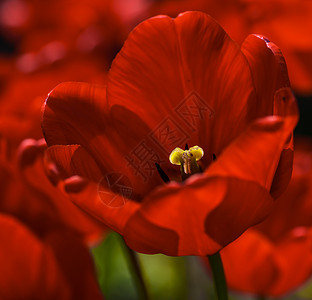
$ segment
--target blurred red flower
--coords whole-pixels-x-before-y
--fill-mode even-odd
[[[105,59],[101,61],[91,55],[69,55],[69,53],[55,62],[48,59],[42,59],[42,49],[46,49],[52,45],[48,44],[35,54],[28,53],[14,57],[6,61],[2,70],[3,72],[0,76],[1,83],[0,90],[0,133],[9,140],[16,148],[22,140],[26,138],[32,138],[39,139],[43,136],[40,125],[41,119],[41,108],[43,104],[47,93],[56,85],[64,81],[71,80],[77,81],[88,80],[97,84],[105,84],[106,80],[106,71],[108,62]]]
[[[2,299],[23,299],[27,300],[46,299],[60,299],[64,300],[77,299],[103,299],[97,284],[94,269],[93,262],[87,248],[82,242],[74,233],[63,228],[59,228],[52,231],[45,232],[44,236],[37,236],[32,229],[11,215],[0,212],[0,217],[0,262],[1,266],[0,283],[0,294]],[[41,226],[40,222],[37,226]]]
[[[86,240],[97,238],[103,233],[103,227],[84,215],[84,213],[74,205],[47,179],[43,164],[45,142],[31,139],[39,139],[43,136],[40,125],[41,113],[41,108],[47,92],[58,83],[69,78],[84,79],[88,78],[96,82],[105,82],[105,72],[100,72],[97,61],[87,57],[66,58],[57,64],[49,63],[45,67],[33,70],[27,74],[19,74],[14,65],[5,71],[12,71],[1,87],[0,102],[0,147],[1,157],[0,166],[2,174],[0,183],[3,195],[0,207],[0,211],[13,214],[20,220],[26,219],[36,227],[37,218],[42,221],[46,213],[56,222],[50,224],[53,229],[54,223],[65,222],[70,227],[74,228]],[[20,146],[20,153],[16,154],[18,146],[25,138],[29,138]],[[48,226],[51,220],[45,218]],[[102,78],[96,80],[100,73]],[[50,164],[49,168],[53,169],[53,164]],[[25,207],[28,201],[30,206]],[[42,223],[40,228],[45,229]]]
[[[312,254],[311,250],[312,242],[312,193],[311,189],[312,173],[312,145],[311,140],[295,140],[294,172],[289,186],[284,194],[276,200],[274,210],[266,220],[260,224],[247,230],[241,237],[222,250],[221,254],[224,264],[227,280],[230,287],[236,290],[255,293],[261,295],[280,296],[294,290],[312,275]]]
[[[48,146],[47,154],[66,175],[63,179],[64,190],[70,193],[74,202],[89,213],[123,235],[129,246],[137,251],[147,253],[163,253],[169,255],[205,255],[214,253],[235,239],[249,227],[258,223],[269,213],[274,201],[271,195],[278,196],[285,188],[290,178],[292,163],[292,131],[297,121],[296,103],[290,90],[285,62],[278,48],[263,37],[250,35],[239,48],[215,21],[204,13],[187,12],[174,19],[164,16],[155,17],[142,23],[133,30],[112,65],[108,78],[107,88],[80,83],[65,83],[58,86],[49,94],[45,105],[42,126]],[[171,178],[176,178],[178,170],[168,163],[168,155],[177,146],[183,147],[186,142],[190,145],[200,145],[206,153],[202,161],[203,174],[194,175],[183,183],[173,182],[163,186],[153,163],[158,162]],[[212,163],[213,153],[218,159]]]
[[[55,168],[51,162],[46,162],[44,167],[44,159],[45,141],[26,139],[17,150],[19,144],[26,138],[33,138],[38,139],[43,136],[40,127],[40,115],[41,107],[44,102],[44,96],[50,89],[61,81],[70,79],[83,80],[90,79],[94,82],[105,82],[103,67],[96,58],[79,55],[71,56],[67,55],[56,61],[50,61],[48,56],[41,55],[49,48],[43,45],[43,50],[38,52],[35,60],[24,60],[25,65],[29,69],[20,69],[19,60],[23,55],[9,59],[1,70],[0,103],[0,189],[1,240],[0,261],[2,273],[0,277],[0,298],[15,299],[102,299],[97,283],[92,259],[89,253],[88,246],[101,240],[106,230],[104,226],[88,216],[78,208],[48,180],[47,175],[53,178]],[[33,64],[38,57],[41,64]],[[97,79],[100,73],[102,78]]]
[[[79,0],[75,1],[71,0],[64,1],[56,0],[39,1],[35,0],[3,0],[0,4],[0,30],[2,35],[14,45],[18,54],[38,51],[42,47],[56,41],[60,43],[52,49],[46,49],[42,56],[49,56],[49,59],[55,59],[66,52],[73,54],[81,53],[100,52],[103,59],[111,59],[116,51],[121,45],[126,36],[127,30],[114,10],[113,1],[109,0]]]
[[[301,94],[312,94],[312,37],[311,33],[312,23],[312,2],[308,0],[240,0],[231,1],[225,0],[218,1],[196,0],[186,0],[178,1],[172,0],[170,1],[155,2],[151,10],[151,15],[165,14],[174,17],[181,12],[188,10],[196,10],[205,12],[209,14],[218,21],[234,40],[240,43],[244,40],[247,35],[251,33],[262,34],[266,36],[281,48],[285,57],[289,70],[291,84],[295,91]]]
[[[93,263],[86,243],[99,241],[102,237],[104,229],[96,222],[85,215],[76,207],[49,182],[44,173],[42,164],[44,145],[42,141],[27,140],[20,146],[18,161],[14,150],[5,138],[1,138],[0,157],[0,181],[1,185],[0,220],[1,225],[0,238],[0,263],[1,267],[0,282],[0,290],[1,298],[12,299],[102,299],[101,293],[98,287]]]

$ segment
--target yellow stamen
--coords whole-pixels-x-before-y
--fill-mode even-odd
[[[192,174],[200,172],[200,169],[197,163],[203,156],[204,152],[202,148],[198,146],[194,146],[187,150],[183,150],[180,148],[175,148],[171,153],[169,157],[170,162],[175,165],[181,165],[185,174]]]

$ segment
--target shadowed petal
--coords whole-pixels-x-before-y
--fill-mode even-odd
[[[281,153],[296,123],[296,117],[283,118],[274,116],[256,120],[253,124],[230,145],[210,167],[205,171],[210,175],[228,175],[247,180],[256,182],[261,186],[265,188],[269,191],[278,165]]]
[[[137,209],[139,209],[140,204],[126,198],[121,192],[117,193],[108,188],[105,180],[97,184],[88,181],[78,176],[74,176],[65,180],[62,184],[64,192],[70,195],[72,201],[86,212],[113,229],[119,233],[123,234],[124,228],[128,220]],[[121,185],[120,189],[123,189]]]
[[[257,95],[257,100],[253,103],[251,103],[250,114],[257,114],[253,117],[262,117],[273,113],[273,105],[274,95],[277,90],[283,87],[289,87],[290,85],[285,61],[280,50],[271,42],[265,37],[257,35],[249,35],[245,40],[241,46],[242,51],[246,57],[251,70],[253,81]]]
[[[91,156],[89,154],[82,146],[78,145],[57,145],[48,148],[45,152],[45,159],[49,160],[52,160],[56,165],[58,169],[63,171],[65,176],[68,177],[75,175],[83,176],[92,180],[96,182],[100,180],[103,176],[101,172]]]
[[[268,291],[268,295],[278,296],[286,293],[296,288],[309,278],[311,276],[312,262],[311,248],[312,244],[312,232],[311,228],[299,227],[293,230],[276,248],[276,260],[280,262],[280,274],[275,283]],[[296,276],[293,275],[295,271]]]
[[[58,232],[56,231],[51,233],[46,236],[45,241],[46,245],[53,249],[53,253],[62,269],[62,273],[65,277],[65,281],[71,289],[71,299],[88,299],[103,300],[97,280],[94,266],[94,262],[90,254],[90,249],[85,246],[81,239],[69,231],[68,232],[64,231]]]
[[[0,236],[1,245],[0,258],[1,267],[0,282],[1,296],[7,299],[38,299],[42,298],[51,299],[60,297],[60,299],[70,299],[70,289],[65,283],[65,279],[54,255],[50,248],[46,248],[44,244],[30,231],[14,218],[0,214],[0,221],[1,227]]]
[[[152,188],[161,182],[153,162],[161,163],[165,158],[153,152],[154,145],[147,138],[150,131],[136,114],[121,106],[116,105],[108,111],[106,101],[105,88],[83,83],[63,83],[51,91],[46,101],[43,118],[43,130],[48,146],[59,145],[80,145],[86,150],[84,155],[89,154],[96,163],[103,176],[115,172],[124,174],[135,188],[136,193],[135,197],[140,198]],[[85,170],[83,175],[91,179],[97,179],[97,173],[91,176],[92,168],[87,171],[88,165],[84,164]],[[63,157],[57,158],[62,153],[53,150],[55,159],[61,161]],[[75,150],[76,159],[78,154]]]
[[[290,85],[288,75],[286,63],[280,49],[273,43],[269,41],[266,37],[259,35],[249,35],[242,44],[241,48],[248,61],[252,72],[253,80],[257,94],[257,102],[251,103],[250,112],[251,115],[256,114],[258,117],[270,114],[284,116],[297,114],[297,110],[294,108],[295,100],[289,88]],[[271,192],[274,197],[278,197],[284,191],[288,184],[290,179],[292,170],[291,166],[293,157],[293,143],[291,139],[286,145],[281,157],[272,186]]]
[[[163,253],[167,255],[211,255],[239,236],[245,229],[262,220],[269,211],[272,201],[269,193],[256,184],[227,177],[209,177],[204,175],[190,179],[185,186],[174,183],[169,184],[168,187],[156,191],[146,198],[140,210],[132,216],[125,228],[124,236],[128,245],[135,250],[146,253]],[[234,210],[236,216],[230,217]],[[157,235],[163,231],[164,235]],[[250,195],[255,198],[250,200]],[[170,243],[167,242],[170,237]]]
[[[267,291],[276,281],[280,275],[279,264],[272,255],[275,251],[275,246],[264,236],[260,233],[251,229],[246,232],[238,239],[223,249],[221,253],[226,275],[230,288],[237,290],[241,290],[253,292],[260,295],[265,291]]]
[[[21,223],[14,218],[2,214],[0,217],[0,223],[1,227],[0,236],[1,245],[0,258],[1,267],[0,280],[1,297],[8,299],[46,299],[50,300],[57,299],[65,300],[76,299],[102,299],[95,275],[93,263],[88,250],[84,244],[77,235],[63,230],[51,233],[46,232],[44,239],[39,239]]]
[[[105,131],[105,125],[107,116],[106,105],[106,87],[94,86],[84,83],[62,83],[55,88],[50,92],[45,104],[44,109],[43,121],[42,125],[45,138],[48,146],[56,145],[77,144],[84,145],[91,142],[101,133]]]
[[[19,190],[20,195],[13,192],[16,188],[16,182],[11,188],[12,197],[19,204],[9,210],[18,215],[18,217],[24,220],[28,226],[34,225],[33,231],[40,229],[40,231],[53,229],[53,226],[60,226],[60,224],[65,224],[77,232],[83,240],[90,242],[98,241],[104,234],[106,227],[88,216],[71,202],[68,196],[62,194],[57,187],[51,184],[46,176],[45,168],[43,160],[45,147],[42,139],[38,141],[30,139],[26,139],[21,144],[18,150],[19,156],[19,168],[20,176],[15,179],[22,184]],[[60,174],[53,163],[49,162],[49,168],[53,168],[55,176],[55,185],[61,180]],[[7,199],[11,201],[2,201],[12,203],[12,199]],[[82,160],[82,166],[86,161]],[[80,159],[84,157],[79,154]],[[64,165],[68,161],[64,160]],[[31,222],[26,222],[27,218]]]
[[[298,227],[291,231],[284,237],[282,241],[272,241],[264,234],[251,228],[238,239],[223,249],[221,253],[228,283],[230,288],[239,291],[254,293],[261,295],[268,295],[277,297],[287,293],[296,288],[303,282],[308,279],[311,273],[312,258],[311,251],[311,229],[304,227]]]

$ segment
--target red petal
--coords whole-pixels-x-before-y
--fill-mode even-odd
[[[85,245],[77,236],[70,231],[66,232],[63,229],[60,233],[56,231],[51,233],[46,236],[45,241],[46,244],[53,249],[53,253],[62,269],[62,273],[65,277],[65,281],[69,286],[71,290],[71,299],[90,299],[101,300],[103,299],[97,281],[94,266],[94,262],[90,254],[90,250]]]
[[[57,145],[80,145],[86,150],[96,163],[100,169],[103,177],[115,172],[121,173],[130,180],[132,185],[137,193],[136,197],[140,198],[161,181],[156,171],[155,162],[161,163],[163,158],[155,155],[153,148],[149,143],[145,143],[144,139],[149,132],[147,126],[133,113],[125,108],[116,105],[108,111],[106,100],[105,89],[87,84],[79,83],[63,83],[55,88],[49,95],[45,106],[43,120],[43,128],[48,146]],[[85,163],[83,175],[88,177],[94,180],[98,174],[92,174],[94,168],[89,167]],[[62,154],[54,151],[54,158],[62,162]]]
[[[106,186],[106,180],[97,184],[84,180],[76,175],[65,180],[63,184],[65,192],[68,193],[72,201],[90,215],[96,218],[114,230],[122,234],[128,220],[140,206],[139,203],[129,200],[122,192],[123,188],[128,188],[121,185],[119,193],[115,193]]]
[[[296,123],[296,117],[283,118],[274,116],[264,118],[259,119],[252,123],[250,127],[233,142],[207,170],[207,174],[212,175],[232,176],[246,180],[256,182],[261,186],[270,191],[272,182],[284,146]]]
[[[1,296],[7,299],[38,299],[42,298],[51,299],[61,297],[60,299],[69,299],[70,291],[65,283],[65,279],[55,258],[52,251],[48,248],[39,240],[30,231],[14,218],[0,214],[0,222],[1,226],[0,237],[1,244],[0,259],[1,268],[0,279],[0,284]]]
[[[291,168],[293,157],[293,133],[291,133],[289,137],[284,146],[284,149],[281,155],[280,161],[272,184],[271,190],[271,194],[275,197],[279,197],[286,188],[290,180],[291,176],[292,168]],[[293,118],[297,122],[299,117],[298,112],[296,101],[290,89],[291,88],[281,88],[277,90],[274,96],[274,115],[285,116],[288,118]]]
[[[199,145],[207,151],[207,164],[213,152],[218,154],[235,136],[246,124],[246,107],[249,101],[255,96],[249,67],[245,58],[238,46],[231,40],[220,26],[208,15],[198,12],[187,12],[174,19],[164,16],[160,16],[147,20],[134,29],[114,61],[110,70],[107,91],[109,105],[120,104],[137,113],[145,123],[149,125],[150,131],[146,138],[152,138],[168,154],[177,146],[184,147],[186,140],[191,145]]]
[[[229,245],[221,251],[221,255],[228,284],[230,288],[235,290],[254,293],[260,295],[267,294],[267,292],[278,280],[280,273],[279,266],[279,262],[275,260],[275,246],[264,236],[260,233],[254,230],[248,230],[238,239]]]
[[[77,175],[88,178],[97,182],[101,179],[103,175],[97,165],[93,159],[83,147],[78,145],[67,145],[65,146],[61,145],[57,145],[48,148],[45,153],[47,161],[52,160],[56,165],[58,169],[62,171],[66,177]]]
[[[131,218],[125,227],[124,238],[131,248],[144,253],[162,253],[175,256],[192,255],[208,255],[213,254],[235,239],[247,228],[260,221],[267,214],[272,203],[272,199],[267,192],[256,184],[228,177],[210,177],[203,175],[197,177],[194,175],[184,186],[176,183],[171,183],[165,188],[159,189],[146,198],[141,207]]]
[[[277,282],[268,290],[268,295],[279,296],[288,293],[298,287],[311,276],[312,268],[312,257],[311,253],[312,239],[312,232],[311,228],[297,228],[301,231],[304,230],[305,234],[300,236],[296,236],[295,231],[296,229],[281,243],[277,245],[276,254],[276,259],[280,264],[280,275]]]
[[[283,87],[289,87],[290,85],[285,61],[280,50],[265,37],[257,35],[249,35],[243,43],[241,47],[242,51],[246,57],[251,70],[253,81],[257,95],[257,101],[252,105],[254,105],[250,113],[255,112],[259,118],[273,113],[273,102],[275,91]]]
[[[306,151],[296,151],[295,153],[294,170],[292,179],[285,193],[280,197],[276,201],[274,210],[266,220],[266,221],[258,225],[257,229],[267,236],[272,240],[278,240],[282,238],[290,232],[294,228],[301,226],[308,227],[312,225],[312,192],[310,184],[312,178],[311,163],[311,157],[310,153]]]
[[[88,250],[76,234],[64,231],[46,233],[45,240],[40,240],[21,223],[15,219],[4,215],[0,215],[0,224],[2,229],[0,232],[1,247],[0,256],[1,271],[0,276],[0,284],[1,296],[7,299],[60,299],[64,300],[75,299],[102,299],[96,280],[93,263]]]
[[[275,207],[271,214],[261,223],[245,233],[241,238],[234,242],[223,250],[223,256],[225,267],[228,271],[228,282],[231,287],[240,290],[268,295],[279,296],[289,292],[304,282],[310,276],[312,268],[311,241],[312,203],[310,182],[312,174],[311,169],[311,145],[309,140],[300,140],[296,144],[298,147],[295,153],[294,170],[292,179],[285,193],[275,201]],[[262,283],[267,281],[266,279],[271,277],[272,272],[276,273],[270,284],[262,285]],[[254,261],[250,256],[254,257],[259,252],[260,258],[256,256]],[[264,247],[267,243],[270,247]],[[271,261],[271,265],[267,264]]]
[[[294,104],[295,100],[290,90],[291,89],[285,88],[290,86],[285,60],[279,48],[265,37],[258,35],[250,35],[244,41],[241,48],[247,59],[251,69],[254,83],[257,94],[257,100],[250,112],[251,114],[256,113],[256,116],[264,116],[270,114],[286,116],[287,115],[296,115],[297,111]],[[293,153],[293,147],[292,142],[285,146],[285,150],[282,155],[272,187],[271,192],[274,197],[278,197],[286,188],[291,176],[291,168]]]
[[[105,127],[107,114],[106,107],[106,91],[105,87],[98,87],[83,83],[62,83],[51,91],[46,101],[44,109],[43,122],[42,126],[48,146],[56,145],[77,144],[82,144],[91,143],[93,139],[105,131]]]
[[[235,290],[264,295],[277,297],[288,293],[297,287],[310,277],[312,268],[311,241],[311,229],[302,227],[296,228],[285,237],[282,241],[270,240],[258,230],[249,230],[243,234],[240,238],[229,245],[221,252],[222,258],[229,287]]]
[[[79,209],[64,195],[54,186],[50,183],[46,176],[43,165],[44,145],[39,141],[28,139],[23,142],[19,148],[20,171],[15,178],[10,178],[12,182],[8,190],[11,193],[5,196],[3,203],[12,203],[12,199],[16,200],[15,205],[6,204],[3,210],[12,213],[20,218],[37,233],[37,229],[42,233],[49,228],[50,229],[57,224],[65,224],[80,234],[82,238],[91,241],[98,240],[106,229],[103,225],[96,222]],[[14,191],[17,190],[16,181],[20,183],[18,187],[18,192]]]
[[[271,194],[275,199],[281,196],[282,194],[286,189],[288,185],[291,178],[292,171],[292,167],[294,154],[293,149],[284,149],[281,154],[280,160],[274,177],[272,183],[271,189],[270,192]]]

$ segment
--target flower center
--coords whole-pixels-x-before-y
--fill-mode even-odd
[[[187,144],[185,151],[178,147],[174,149],[171,153],[169,157],[170,162],[175,165],[180,165],[181,167],[181,172],[182,180],[184,180],[191,176],[193,174],[201,172],[201,169],[197,162],[203,157],[204,153],[204,152],[202,148],[198,146],[193,146],[189,150]]]

